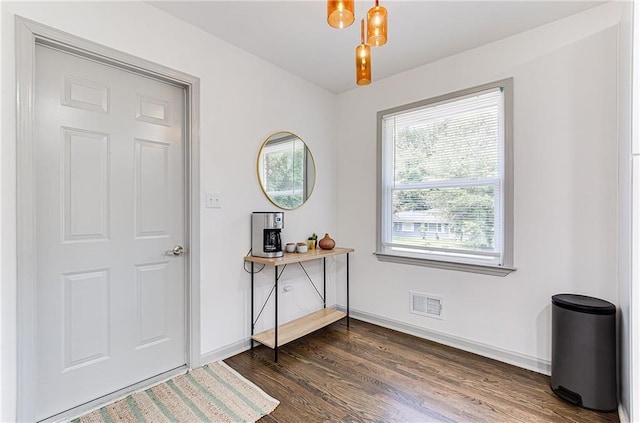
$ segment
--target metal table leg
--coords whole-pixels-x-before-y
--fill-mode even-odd
[[[254,319],[254,262],[251,262],[251,323],[251,337],[254,335],[255,326]],[[251,339],[250,337],[250,349],[253,350],[254,346],[254,342],[252,337]]]
[[[274,283],[275,291],[275,317],[274,338],[274,359],[277,364],[278,360],[278,267],[279,266],[275,265],[275,279]]]
[[[346,256],[346,270],[347,274],[346,283],[346,302],[347,326],[348,328],[350,324],[350,320],[349,309],[350,309],[349,302],[349,253],[347,253]]]
[[[326,297],[327,299],[326,292],[326,257],[323,257],[323,308],[326,308]]]

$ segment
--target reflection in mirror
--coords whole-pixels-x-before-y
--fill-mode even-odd
[[[315,182],[315,164],[312,154],[302,139],[290,132],[278,132],[268,137],[263,144],[259,153],[257,167],[259,180],[264,193],[273,204],[283,209],[294,209],[301,206],[310,196],[313,190]]]

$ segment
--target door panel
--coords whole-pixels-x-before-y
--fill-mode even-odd
[[[170,340],[168,329],[168,323],[167,318],[168,312],[167,308],[170,303],[169,298],[167,298],[169,287],[168,262],[163,262],[136,266],[136,301],[138,337],[136,349],[145,348],[161,342],[166,342]]]
[[[185,301],[185,257],[166,254],[176,245],[185,245],[184,145],[185,89],[38,44],[36,50],[35,119],[34,163],[36,168],[37,340],[38,370],[37,419],[43,419],[182,365],[186,362]]]
[[[62,127],[63,146],[62,173],[63,180],[62,193],[63,201],[62,222],[64,235],[63,242],[82,241],[108,239],[109,215],[109,135],[105,133],[93,132],[85,130]]]
[[[168,166],[169,150],[170,144],[156,141],[136,139],[135,144],[136,204],[136,238],[163,237],[168,237],[167,219],[169,170]]]
[[[109,113],[109,97],[110,87],[101,83],[96,81],[79,79],[69,75],[64,75],[64,90],[62,104],[68,106],[91,111]]]
[[[68,372],[83,366],[89,365],[109,358],[110,341],[109,336],[111,332],[109,289],[109,273],[107,269],[99,269],[99,270],[62,275],[62,289],[63,295],[62,310],[63,314],[62,329],[63,333],[62,340],[64,362],[62,372]]]

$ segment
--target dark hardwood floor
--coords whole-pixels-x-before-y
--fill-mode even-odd
[[[319,331],[290,343],[279,349],[279,363],[273,363],[273,350],[262,346],[229,358],[225,362],[281,402],[274,412],[259,421],[264,423],[279,422],[514,422],[618,422],[617,413],[598,413],[574,406],[555,396],[551,390],[549,377],[490,359],[353,319],[348,329],[344,319]]]

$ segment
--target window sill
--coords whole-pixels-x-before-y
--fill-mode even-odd
[[[374,252],[378,260],[380,261],[436,268],[482,274],[494,276],[499,276],[503,277],[517,270],[513,267],[473,264],[436,260],[403,255],[378,252]]]

